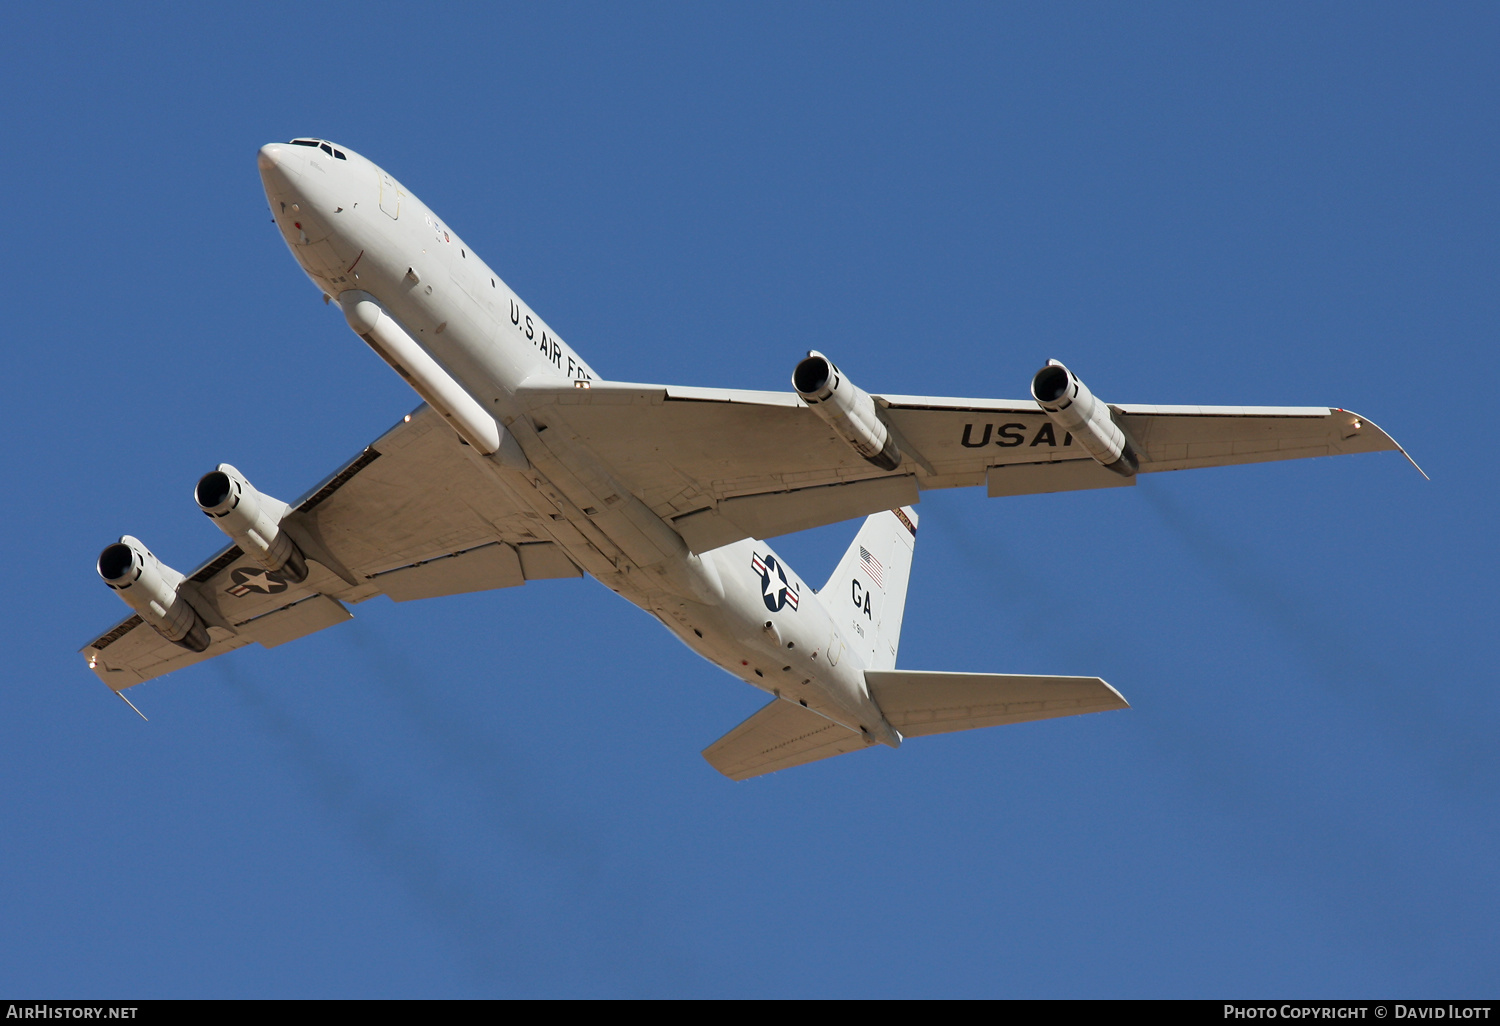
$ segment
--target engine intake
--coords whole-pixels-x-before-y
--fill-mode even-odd
[[[869,395],[846,378],[826,356],[816,351],[809,351],[808,356],[798,363],[792,375],[794,388],[807,405],[865,460],[884,470],[894,470],[900,464],[902,455],[890,429],[882,418],[878,407]]]
[[[307,563],[301,551],[279,524],[289,510],[287,504],[257,491],[238,470],[229,464],[220,464],[215,470],[203,476],[195,488],[195,498],[201,510],[249,556],[267,569],[279,573],[295,584],[306,579],[308,572]]]
[[[137,539],[124,535],[119,541],[106,547],[100,555],[97,565],[98,574],[143,620],[165,638],[191,651],[201,652],[207,649],[211,641],[204,622],[180,594],[184,576],[162,563]]]
[[[1114,420],[1109,407],[1094,396],[1088,388],[1059,361],[1049,360],[1047,365],[1037,372],[1031,384],[1031,394],[1050,419],[1059,427],[1072,434],[1099,464],[1124,476],[1132,476],[1138,472],[1138,458],[1122,429]]]

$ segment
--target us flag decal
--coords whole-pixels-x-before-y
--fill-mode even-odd
[[[862,567],[877,586],[883,588],[883,569],[880,563],[863,545],[859,549]]]

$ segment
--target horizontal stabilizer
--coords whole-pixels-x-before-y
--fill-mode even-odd
[[[1106,682],[1096,677],[1079,677],[930,672],[902,670],[867,670],[864,675],[871,695],[891,725],[907,738],[1129,707],[1125,699]]]
[[[733,780],[742,780],[867,747],[870,743],[864,736],[791,701],[777,698],[772,701],[701,753],[713,767]]]

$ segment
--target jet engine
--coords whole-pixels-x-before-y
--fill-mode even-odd
[[[194,496],[202,511],[249,556],[268,570],[275,572],[295,583],[303,581],[308,575],[307,561],[295,543],[279,525],[288,510],[287,504],[257,491],[238,470],[229,464],[220,464],[215,470],[203,476],[195,488]]]
[[[873,399],[864,391],[843,376],[827,357],[816,351],[809,351],[807,357],[798,363],[792,376],[794,388],[807,405],[865,460],[884,470],[893,470],[901,463],[901,451]]]
[[[1098,463],[1124,476],[1132,476],[1138,471],[1138,458],[1124,432],[1114,420],[1108,406],[1097,399],[1084,384],[1059,361],[1049,360],[1047,365],[1037,372],[1031,384],[1031,394],[1050,419],[1059,427],[1072,434]]]
[[[205,625],[193,608],[179,595],[184,576],[162,563],[137,539],[124,535],[119,541],[106,547],[101,553],[97,565],[99,575],[142,619],[165,638],[191,651],[203,652],[211,641]]]

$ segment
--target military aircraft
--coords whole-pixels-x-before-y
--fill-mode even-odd
[[[386,171],[348,148],[323,139],[301,138],[260,148],[257,164],[274,219],[296,261],[364,342],[413,388],[423,403],[292,504],[259,492],[234,465],[221,464],[197,482],[196,503],[232,543],[189,573],[174,571],[131,535],[104,548],[98,574],[135,612],[82,648],[90,668],[117,694],[139,683],[253,643],[271,648],[351,618],[348,606],[382,594],[398,602],[588,575],[650,613],[702,657],[773,697],[767,705],[703,752],[710,765],[737,780],[904,738],[1127,707],[1124,697],[1099,678],[931,672],[895,668],[922,491],[984,485],[990,497],[1133,485],[1141,473],[1400,448],[1387,434],[1360,416],[1342,409],[1118,405],[1101,402],[1068,367],[1052,359],[1031,380],[1031,398],[1019,401],[868,394],[822,352],[810,352],[792,369],[792,393],[605,381],[442,220]],[[814,590],[761,539],[860,517],[866,518],[829,581]]]

